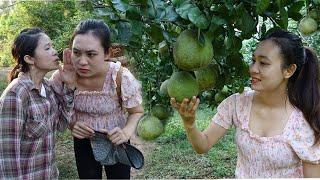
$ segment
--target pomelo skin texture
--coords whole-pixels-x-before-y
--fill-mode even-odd
[[[163,133],[164,129],[163,125],[159,119],[153,116],[152,116],[149,115],[144,118],[140,120],[138,124],[137,129],[138,136],[145,140],[153,140],[158,137]]]
[[[169,96],[172,98],[175,98],[177,102],[181,103],[185,97],[189,99],[193,97],[193,96],[197,96],[199,92],[199,88],[195,78],[189,73],[184,71],[179,71],[181,72],[175,72],[171,77],[167,88]]]
[[[160,87],[160,92],[165,95],[167,96],[168,94],[167,88],[169,81],[169,79],[168,79],[163,82],[162,83]]]
[[[152,109],[152,110],[151,114],[161,120],[164,120],[170,117],[170,113],[168,109],[168,108],[163,105],[159,104],[156,104]]]
[[[218,76],[218,72],[217,71],[214,67],[209,65],[208,67],[200,69],[197,71],[195,71],[195,74],[196,78],[199,88],[200,91],[206,90],[210,90],[210,89],[214,88]]]
[[[317,26],[318,26],[316,21],[313,19],[309,17],[306,17],[304,18],[300,21],[299,26],[298,28],[301,33],[305,35],[308,35],[316,31],[317,30]]]
[[[193,71],[203,67],[207,67],[212,60],[213,56],[213,47],[210,39],[206,36],[204,36],[205,42],[203,46],[198,42],[197,33],[193,32],[189,30],[184,30],[179,36],[174,46],[173,52],[174,62],[180,69],[187,71]]]

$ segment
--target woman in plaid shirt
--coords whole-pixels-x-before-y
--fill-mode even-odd
[[[55,134],[57,130],[64,130],[68,125],[73,103],[74,82],[76,77],[71,62],[65,62],[63,67],[59,67],[59,59],[50,39],[43,31],[37,28],[24,29],[15,39],[12,48],[12,55],[16,62],[16,65],[10,74],[9,78],[11,82],[3,93],[0,99],[0,179],[58,179],[58,171],[56,166],[54,153],[55,147]],[[56,79],[48,80],[44,78],[45,74],[49,71],[59,69],[61,75],[59,80],[64,81],[63,86],[57,86]]]

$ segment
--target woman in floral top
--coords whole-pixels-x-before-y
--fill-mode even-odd
[[[95,131],[99,131],[107,133],[110,139],[116,146],[128,141],[135,131],[138,121],[143,114],[141,90],[141,85],[130,72],[127,68],[123,68],[121,80],[121,95],[118,96],[117,89],[118,84],[116,78],[122,64],[108,61],[110,50],[110,32],[108,27],[103,21],[99,20],[88,19],[80,22],[75,30],[71,40],[72,52],[69,52],[77,74],[77,88],[75,92],[74,103],[74,113],[72,117],[73,125],[71,129],[74,137],[74,145],[75,155],[78,173],[80,179],[101,179],[103,166],[99,162],[95,160],[90,142],[90,138],[94,136]],[[113,165],[104,166],[106,172],[107,178],[114,179],[130,179],[130,166],[119,163]]]
[[[58,179],[58,172],[55,161],[55,135],[57,130],[63,130],[67,127],[71,117],[71,110],[73,106],[73,91],[75,80],[75,74],[71,62],[64,62],[63,68],[60,68],[61,79],[65,85],[61,88],[55,87],[53,82],[43,78],[45,74],[50,71],[59,68],[59,59],[50,39],[44,32],[37,28],[24,29],[16,38],[12,47],[12,54],[17,63],[10,75],[11,82],[3,93],[0,99],[0,179]]]
[[[252,62],[250,67],[251,85],[251,90],[247,90],[241,94],[234,94],[227,98],[219,105],[210,125],[207,129],[202,132],[195,127],[195,112],[200,100],[194,96],[191,100],[186,99],[180,104],[171,98],[171,103],[180,112],[188,138],[196,152],[205,153],[223,136],[233,124],[236,129],[235,138],[238,154],[236,170],[235,174],[236,178],[289,178],[312,177],[320,177],[320,148],[319,144],[320,116],[318,77],[318,58],[310,48],[303,47],[301,40],[297,35],[283,30],[277,30],[269,35],[259,44],[252,57]]]

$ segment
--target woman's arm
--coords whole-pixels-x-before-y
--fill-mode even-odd
[[[187,136],[195,151],[200,154],[205,153],[210,150],[213,145],[217,143],[220,138],[228,131],[224,128],[214,123],[211,124],[207,129],[202,132],[201,131],[197,129],[195,121],[196,117],[195,116],[196,109],[197,109],[200,102],[200,100],[194,96],[193,98],[189,100],[190,99],[185,98],[182,102],[181,104],[176,102],[174,98],[171,99],[171,103],[173,107],[177,109],[182,119],[184,127],[186,131]]]
[[[304,178],[320,178],[320,164],[313,164],[305,162],[303,164],[303,168]]]
[[[52,76],[50,80],[50,83],[56,95],[58,101],[58,105],[60,114],[59,119],[57,119],[57,129],[61,131],[67,128],[70,123],[72,114],[73,112],[73,105],[74,91],[76,87],[76,75],[75,70],[72,64],[71,57],[71,52],[69,49],[65,49],[63,53],[63,66],[59,66],[59,71],[56,71]]]
[[[25,116],[23,112],[23,108],[21,100],[17,98],[15,93],[11,92],[7,92],[9,93],[5,96],[1,97],[0,102],[0,179],[22,179],[22,174],[20,164],[20,138],[23,127]]]
[[[192,127],[185,127],[186,133],[189,140],[192,145],[193,149],[198,153],[200,154],[208,152],[218,141],[218,140],[226,134],[227,131],[228,130],[214,123],[213,123],[202,132],[201,131],[197,129],[195,125]]]
[[[125,126],[122,130],[118,127],[115,128],[109,132],[110,138],[110,140],[114,143],[118,145],[128,141],[134,133],[137,127],[137,125],[144,112],[142,105],[139,105],[133,108],[128,108],[127,110],[129,114],[126,125]]]

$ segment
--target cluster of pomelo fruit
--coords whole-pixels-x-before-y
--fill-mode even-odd
[[[203,91],[209,90],[215,87],[215,86],[219,73],[217,66],[213,64],[213,47],[210,38],[203,34],[203,40],[202,44],[198,39],[198,33],[190,30],[186,30],[181,32],[176,41],[174,45],[173,52],[174,62],[180,70],[172,74],[170,78],[164,81],[161,86],[160,91],[172,98],[175,98],[178,103],[182,102],[185,97],[189,99]]]
[[[313,2],[315,5],[315,7],[310,10],[305,17],[300,20],[298,28],[300,32],[304,35],[309,35],[315,32],[316,32],[320,25],[320,0],[313,0]]]
[[[199,43],[197,31],[186,30],[181,32],[177,39],[173,49],[173,53],[174,63],[178,66],[179,71],[173,73],[170,78],[162,82],[160,89],[160,93],[165,96],[175,98],[177,102],[181,102],[185,98],[189,99],[203,91],[209,90],[215,87],[215,86],[219,73],[217,66],[213,64],[213,47],[210,38],[204,35],[204,43]],[[137,132],[140,137],[145,140],[152,140],[160,136],[163,132],[167,121],[171,114],[170,108],[164,105],[158,104],[152,108],[151,114],[147,115],[141,119],[138,125]],[[160,44],[159,51],[160,56],[168,56],[168,44]],[[222,101],[221,97],[218,101]]]

